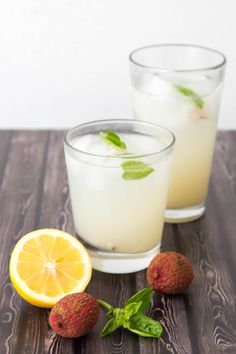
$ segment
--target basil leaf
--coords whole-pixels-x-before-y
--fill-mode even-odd
[[[163,329],[160,323],[140,313],[137,313],[130,318],[128,322],[124,323],[124,327],[125,327],[132,332],[138,334],[139,336],[148,337],[158,338],[162,335]]]
[[[121,166],[123,169],[124,173],[122,174],[122,178],[128,180],[132,180],[141,179],[147,176],[155,170],[150,166],[140,161],[126,161],[121,164]],[[127,147],[124,141],[122,141],[120,137],[114,132],[112,130],[108,130],[106,134],[102,132],[101,130],[100,135],[103,140],[117,149],[121,151],[122,152],[118,155],[121,156],[130,156],[135,155],[126,151]]]
[[[124,173],[122,174],[122,178],[126,180],[132,180],[141,179],[147,176],[155,170],[150,166],[140,161],[135,161],[131,160],[129,161],[124,161],[121,165],[122,169],[123,167]]]
[[[135,303],[137,302],[130,303],[126,305],[124,309],[125,313],[125,320],[129,320],[130,317],[135,314],[139,311],[141,304],[142,306],[142,301],[138,301],[140,302]]]
[[[101,138],[106,142],[116,148],[118,148],[122,150],[126,150],[126,146],[125,142],[121,140],[121,139],[116,133],[111,130],[108,130],[106,135],[105,133],[101,131],[100,134]]]
[[[99,336],[102,337],[107,335],[113,332],[119,327],[120,327],[120,323],[115,318],[111,318],[106,324],[102,330]]]
[[[110,333],[114,332],[117,328],[121,327],[125,328],[134,333],[143,337],[149,337],[158,338],[162,335],[163,329],[160,323],[154,320],[149,317],[142,314],[143,311],[147,310],[151,302],[151,298],[153,290],[150,288],[145,288],[135,294],[126,301],[123,308],[114,308],[109,304],[102,300],[97,300],[99,304],[108,310],[107,314],[110,318],[100,334],[101,337],[105,336]]]
[[[140,301],[142,302],[141,307],[140,305],[139,310],[138,312],[142,313],[149,309],[149,308],[151,304],[151,300],[153,292],[154,291],[150,288],[144,288],[135,294],[126,301],[124,305],[126,309],[126,306],[133,303],[134,302],[136,303]]]
[[[179,85],[175,85],[175,87],[179,92],[180,93],[185,96],[190,98],[195,105],[199,108],[202,109],[204,105],[204,101],[203,100],[196,92],[189,88]]]
[[[123,308],[114,308],[112,312],[112,313],[109,314],[109,316],[113,317],[118,321],[121,326],[125,320],[125,312]]]

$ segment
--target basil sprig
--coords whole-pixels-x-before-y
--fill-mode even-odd
[[[178,91],[178,92],[187,97],[190,98],[196,107],[202,109],[204,105],[204,101],[203,100],[196,92],[189,88],[184,86],[178,85],[176,83],[175,87]]]
[[[120,165],[123,170],[122,178],[126,180],[134,180],[141,179],[147,176],[155,170],[152,167],[145,163],[141,161],[130,160],[126,160]],[[118,151],[120,157],[131,157],[135,156],[135,154],[127,152],[127,147],[125,142],[114,132],[112,130],[108,130],[106,134],[105,133],[101,131],[100,134],[102,140],[111,145]]]
[[[145,337],[149,337],[158,338],[162,335],[163,329],[160,323],[147,316],[142,313],[149,309],[151,303],[151,298],[153,292],[151,288],[145,288],[135,294],[130,298],[126,301],[123,308],[114,308],[109,304],[102,300],[97,300],[99,304],[108,310],[107,314],[110,318],[101,332],[100,337],[105,336],[115,331],[117,328],[122,327],[140,336]]]

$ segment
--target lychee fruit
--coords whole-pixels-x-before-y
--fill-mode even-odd
[[[163,252],[156,255],[151,261],[147,270],[147,281],[151,288],[160,293],[165,294],[178,294],[183,292],[190,284],[193,278],[193,270],[192,265],[190,261],[187,257],[180,253],[174,252]]]
[[[63,337],[74,338],[82,336],[90,332],[95,325],[98,319],[100,310],[98,303],[94,297],[87,293],[83,292],[84,293],[76,293],[70,294],[64,297],[57,302],[53,307],[50,312],[49,318],[49,322],[53,330]]]

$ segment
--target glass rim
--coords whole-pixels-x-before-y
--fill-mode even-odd
[[[226,56],[221,52],[215,49],[205,46],[193,44],[183,43],[162,43],[158,44],[155,44],[143,46],[135,49],[129,54],[129,59],[131,63],[145,69],[152,69],[157,70],[161,72],[177,72],[181,73],[188,72],[198,72],[205,71],[216,70],[222,67],[226,64],[227,60]],[[136,53],[147,49],[154,48],[158,48],[160,47],[187,47],[197,49],[202,49],[202,50],[214,53],[220,56],[222,58],[221,59],[220,63],[212,66],[208,66],[200,68],[192,69],[168,69],[156,66],[154,66],[142,64],[135,60],[133,57]]]
[[[105,119],[103,120],[99,120],[91,121],[84,123],[78,125],[70,129],[65,133],[64,138],[64,145],[68,148],[75,153],[85,157],[98,159],[102,159],[107,158],[107,155],[97,154],[92,153],[77,149],[69,141],[69,135],[74,132],[80,128],[92,126],[97,124],[106,123],[127,123],[129,124],[134,123],[140,125],[145,125],[155,129],[159,128],[158,129],[170,135],[171,141],[166,146],[159,150],[154,152],[135,155],[134,157],[117,155],[115,156],[109,156],[109,159],[115,161],[127,159],[131,160],[134,158],[136,159],[156,156],[161,155],[165,155],[166,152],[172,148],[174,144],[176,139],[174,134],[168,129],[162,126],[149,122],[140,120],[132,119]]]

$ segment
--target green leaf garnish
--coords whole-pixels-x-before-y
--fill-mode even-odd
[[[137,161],[130,160],[128,161],[124,161],[121,165],[122,169],[123,167],[124,173],[122,174],[122,178],[126,180],[134,180],[141,179],[147,176],[155,170],[150,166],[144,163],[145,162]]]
[[[115,331],[120,325],[118,321],[114,318],[111,318],[106,324],[100,334],[100,338],[101,337],[105,336]]]
[[[150,288],[144,288],[135,294],[124,303],[125,307],[134,302],[136,302],[136,303],[141,301],[141,305],[139,309],[139,312],[143,313],[145,311],[149,308],[151,304],[151,300],[153,292],[154,291]]]
[[[132,180],[141,179],[147,176],[155,170],[150,166],[140,161],[135,161],[131,160],[129,161],[125,161],[120,165],[123,169],[124,173],[122,174],[122,178],[126,180]],[[105,133],[101,131],[100,134],[101,138],[107,143],[111,145],[121,152],[120,157],[128,157],[132,158],[135,154],[127,152],[127,147],[124,141],[122,141],[120,137],[114,132],[112,130],[108,130],[106,134]]]
[[[125,319],[128,320],[129,320],[131,316],[132,316],[141,310],[140,309],[140,308],[142,304],[142,301],[138,301],[140,302],[135,303],[137,302],[128,303],[130,304],[126,305],[124,309],[125,313]]]
[[[156,321],[151,318],[140,313],[136,313],[138,314],[133,315],[130,319],[125,325],[124,327],[128,329],[132,332],[138,334],[139,336],[148,337],[158,338],[162,335],[163,329],[160,323]]]
[[[100,305],[104,307],[108,310],[107,315],[110,318],[99,335],[102,337],[115,331],[118,327],[123,327],[136,334],[143,337],[149,337],[158,338],[162,335],[163,329],[160,323],[147,316],[142,313],[149,308],[151,301],[152,289],[146,288],[135,294],[130,298],[126,301],[123,308],[114,308],[109,304],[102,300],[97,300]]]
[[[125,142],[121,140],[121,139],[116,133],[111,130],[108,130],[106,134],[105,133],[101,131],[100,134],[100,135],[103,140],[117,149],[122,149],[120,150],[126,151],[126,146]]]
[[[177,90],[183,95],[190,98],[195,105],[199,108],[202,109],[204,105],[204,101],[203,100],[196,92],[189,88],[179,85],[174,85]]]

